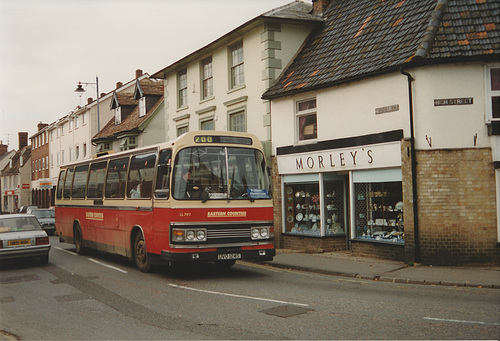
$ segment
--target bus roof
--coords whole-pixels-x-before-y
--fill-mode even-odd
[[[172,148],[179,149],[198,143],[208,143],[219,146],[224,145],[231,145],[245,147],[253,147],[262,150],[262,145],[259,139],[254,134],[241,132],[215,131],[211,130],[203,130],[199,131],[193,131],[187,132],[172,140],[156,144],[119,152],[112,152],[98,156],[94,156],[92,159],[88,159],[65,164],[59,168],[65,168],[91,162],[97,162],[100,160],[104,160],[121,156],[124,156],[143,151],[148,151],[156,149]],[[204,139],[197,142],[194,139],[198,137],[204,137]],[[237,139],[220,139],[220,137],[233,137]],[[210,141],[206,139],[211,138]]]

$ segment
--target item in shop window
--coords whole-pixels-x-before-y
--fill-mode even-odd
[[[318,227],[317,223],[314,223],[312,227],[313,230],[317,230],[318,228]]]
[[[316,194],[311,197],[311,201],[314,203],[318,203],[319,201],[319,196],[320,195]]]
[[[294,192],[293,191],[292,187],[287,187],[286,192],[289,196],[290,195]]]
[[[299,210],[301,209],[301,205],[299,204],[297,204],[296,209]]]
[[[292,206],[288,206],[287,210],[289,211],[287,212],[292,212],[293,211],[293,207]]]
[[[398,211],[403,211],[403,209],[404,205],[402,201],[399,201],[395,206],[395,210]]]
[[[298,213],[296,216],[296,220],[298,221],[302,221],[303,217],[303,214],[302,213]]]
[[[296,196],[297,198],[300,196],[300,192],[296,192],[295,194],[295,198]]]
[[[305,191],[300,191],[300,195],[301,197],[305,197]]]
[[[309,207],[309,205],[305,204],[303,204],[302,207],[302,209],[307,210]]]
[[[321,219],[321,215],[318,214],[316,217],[319,222]]]
[[[306,192],[305,197],[310,197],[311,196],[309,192]]]
[[[327,193],[327,197],[334,197],[335,195],[335,191],[331,192],[333,193]]]
[[[288,223],[292,223],[294,220],[293,216],[292,215],[288,215],[290,216],[287,216],[287,221]]]

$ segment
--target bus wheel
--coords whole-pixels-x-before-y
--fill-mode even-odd
[[[85,249],[83,245],[83,239],[81,229],[79,224],[77,224],[74,231],[74,241],[76,252],[78,255],[82,255],[85,253]]]
[[[139,270],[143,272],[149,272],[151,269],[151,264],[148,258],[148,256],[145,241],[143,236],[142,233],[138,233],[135,238],[134,245],[134,256],[136,265]]]

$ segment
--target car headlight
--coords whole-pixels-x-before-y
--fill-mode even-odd
[[[251,236],[252,240],[268,239],[273,237],[273,228],[271,227],[253,227],[251,230]]]
[[[198,229],[192,229],[172,228],[172,242],[182,243],[183,242],[205,242],[207,239],[207,233],[206,229],[202,228]]]

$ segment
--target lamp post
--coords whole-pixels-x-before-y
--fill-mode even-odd
[[[96,81],[95,83],[89,82],[91,83],[83,82],[79,82],[77,87],[75,91],[80,98],[86,91],[83,87],[82,85],[96,85],[97,97],[97,132],[101,131],[100,130],[100,124],[99,105],[99,87],[98,78],[96,75]]]

